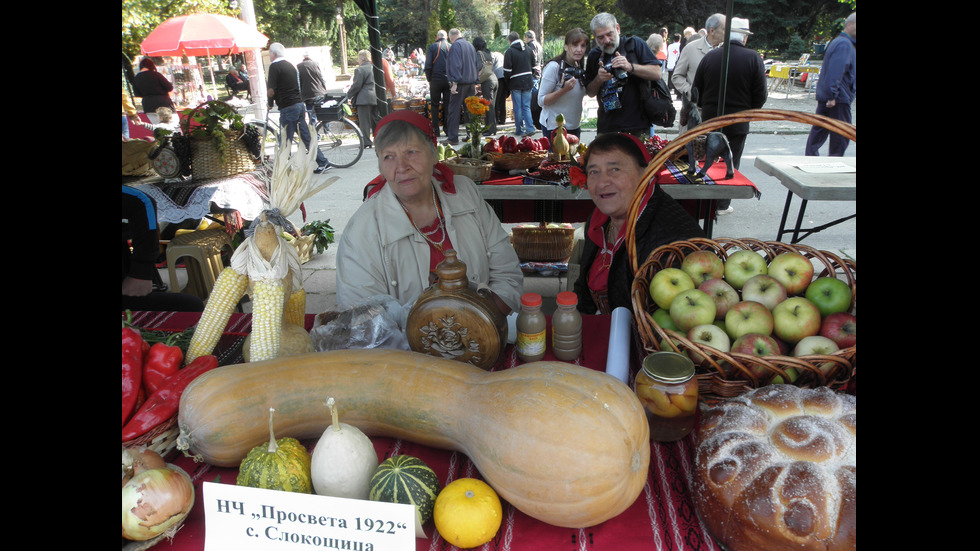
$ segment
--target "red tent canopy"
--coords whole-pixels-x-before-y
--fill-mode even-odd
[[[239,19],[217,14],[191,14],[172,18],[161,24],[149,34],[141,44],[141,52],[147,56],[178,56],[184,54],[188,56],[203,56],[236,54],[247,50],[264,48],[268,42],[268,37]]]

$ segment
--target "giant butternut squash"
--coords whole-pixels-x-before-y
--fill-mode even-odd
[[[401,350],[338,350],[221,367],[198,378],[185,390],[180,403],[178,448],[217,466],[237,466],[252,447],[266,441],[269,407],[277,408],[276,433],[300,439],[319,437],[329,425],[323,411],[323,397],[328,394],[344,404],[345,422],[372,436],[394,437],[466,454],[499,495],[524,513],[552,525],[580,528],[595,525],[620,514],[636,500],[646,481],[650,456],[649,427],[643,408],[629,387],[603,372],[559,362],[537,362],[490,373],[469,364]]]

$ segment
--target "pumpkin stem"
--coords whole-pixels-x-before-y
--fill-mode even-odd
[[[276,441],[273,428],[273,420],[275,409],[270,407],[270,415],[269,424],[270,438],[268,450],[269,453],[276,453],[278,449],[278,445]]]
[[[340,425],[338,417],[338,411],[336,405],[335,399],[332,397],[328,397],[326,404],[330,409],[332,421],[332,425],[335,431],[340,431]]]

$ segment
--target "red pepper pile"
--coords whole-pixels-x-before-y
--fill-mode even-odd
[[[180,347],[167,342],[147,343],[138,330],[132,327],[123,327],[122,332],[122,442],[128,441],[141,436],[177,413],[181,396],[185,388],[198,376],[219,366],[217,358],[212,355],[203,356],[182,367],[184,356]]]

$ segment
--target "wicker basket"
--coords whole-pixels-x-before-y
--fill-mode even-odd
[[[520,261],[525,262],[560,262],[568,259],[574,247],[574,228],[549,228],[543,223],[535,227],[514,227],[512,235],[512,245]]]
[[[502,153],[490,152],[486,153],[486,157],[492,162],[495,169],[503,171],[530,169],[538,167],[542,161],[548,157],[548,151],[526,151],[528,152],[510,153]]]
[[[253,171],[256,167],[256,162],[249,152],[244,142],[240,139],[245,132],[225,130],[225,134],[228,147],[224,161],[220,159],[212,138],[190,138],[192,161],[192,174],[195,180],[205,179],[224,178]]]
[[[475,159],[459,157],[458,156],[442,161],[452,169],[455,174],[465,176],[471,179],[475,182],[482,182],[488,180],[490,177],[492,166],[492,162],[481,159]]]
[[[123,447],[130,448],[138,447],[142,446],[155,452],[165,459],[167,459],[168,455],[176,449],[176,443],[179,435],[178,416],[174,414],[171,418],[150,430],[146,433],[132,440],[128,441],[122,443]]]
[[[852,312],[856,305],[856,263],[804,245],[746,239],[694,239],[672,243],[652,251],[647,259],[637,259],[635,226],[643,196],[653,177],[670,158],[697,137],[731,124],[756,121],[783,120],[822,127],[856,141],[856,126],[827,117],[798,111],[755,109],[722,116],[709,120],[677,137],[660,150],[647,167],[636,190],[627,215],[626,242],[630,265],[635,275],[631,293],[637,332],[646,354],[661,350],[661,342],[674,351],[686,351],[698,367],[699,393],[709,403],[737,395],[770,382],[777,374],[788,380],[786,369],[795,368],[799,376],[793,384],[806,388],[824,385],[836,390],[844,388],[855,373],[856,347],[850,347],[830,355],[799,358],[784,356],[755,357],[722,353],[713,348],[694,343],[679,333],[661,328],[652,318],[654,307],[649,296],[649,282],[657,271],[666,267],[678,267],[687,253],[708,248],[724,259],[735,250],[748,249],[760,252],[768,261],[781,252],[794,251],[804,255],[816,265],[815,276],[832,275],[845,280],[852,288]],[[818,367],[833,363],[825,376]],[[753,368],[759,369],[763,376],[753,374]]]

